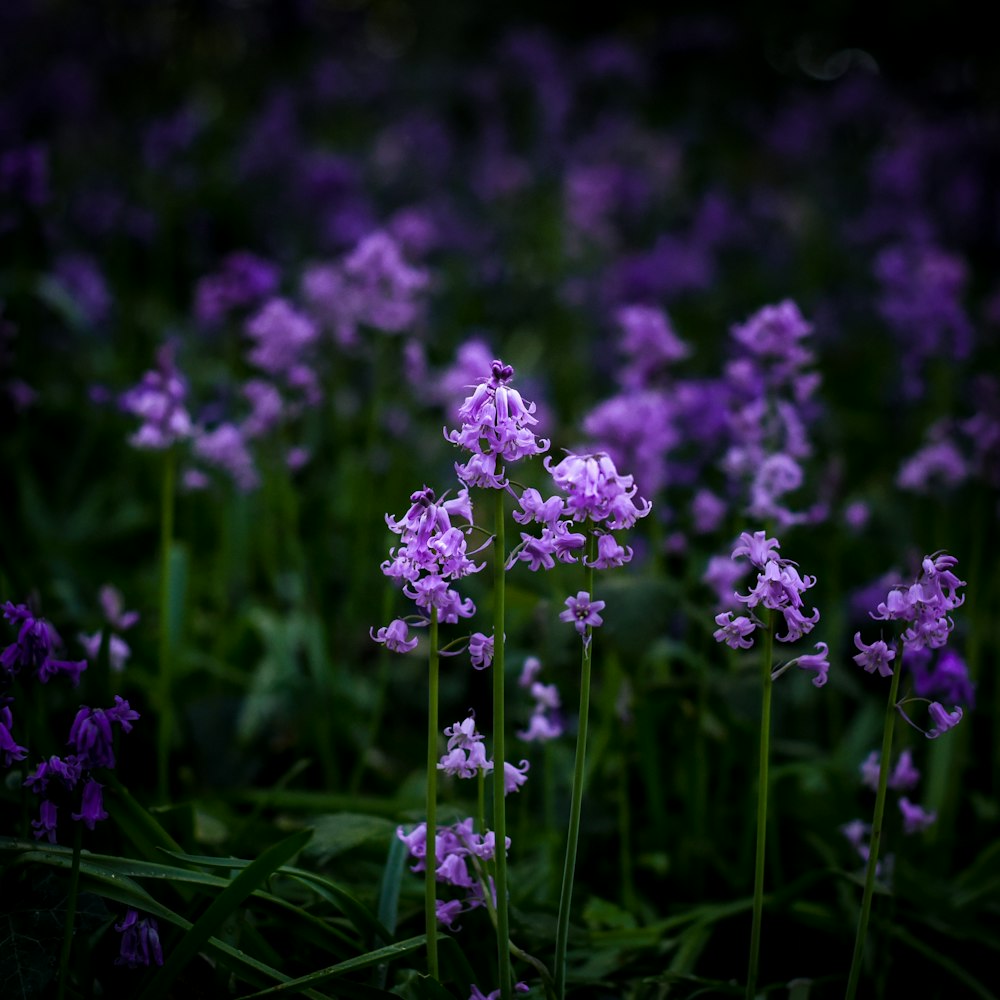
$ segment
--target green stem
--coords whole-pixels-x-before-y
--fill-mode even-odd
[[[82,845],[82,823],[76,822],[74,832],[72,863],[66,911],[66,920],[59,967],[58,1000],[64,1000],[68,981],[69,964],[72,942],[74,934],[75,920],[79,887],[81,849]]]
[[[566,970],[566,955],[569,932],[569,920],[577,855],[582,807],[591,680],[592,646],[592,626],[587,626],[583,642],[581,661],[581,686],[578,728],[567,842],[557,922],[554,968],[556,996],[560,1000],[565,996]],[[585,588],[593,602],[594,572],[592,564],[596,556],[596,537],[592,530],[588,531],[585,579]]]
[[[437,608],[432,608],[430,623],[429,678],[428,689],[428,723],[426,833],[425,892],[425,912],[428,970],[430,977],[438,978],[437,926],[436,903],[436,819],[439,676],[438,627]]]
[[[164,454],[164,469],[161,499],[161,564],[159,618],[159,675],[160,715],[157,736],[157,766],[159,796],[162,803],[169,802],[169,756],[173,725],[172,682],[172,655],[170,629],[171,583],[171,554],[174,526],[176,464],[176,452],[171,448]]]
[[[897,703],[903,653],[903,643],[899,640],[886,710],[880,764],[880,769],[862,903],[845,1000],[853,1000],[857,992],[861,971],[861,966],[870,914],[881,838]]]
[[[774,612],[769,610],[761,666],[762,699],[760,731],[755,870],[752,925],[746,998],[752,1000],[755,996],[758,972],[763,904],[763,890],[765,863],[767,808],[769,781],[769,757],[771,702],[773,683],[771,673],[772,665]]]
[[[505,523],[504,490],[495,490],[494,568],[494,651],[492,668],[493,674],[493,749],[494,763],[493,792],[495,849],[495,876],[499,986],[502,1000],[512,1000],[512,976],[509,946],[509,918],[507,893],[506,834],[504,775],[505,745],[504,739],[505,717],[505,696],[504,691],[505,669]]]

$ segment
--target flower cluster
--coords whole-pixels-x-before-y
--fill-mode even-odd
[[[121,395],[119,403],[123,410],[142,419],[142,425],[128,440],[137,449],[164,450],[193,434],[193,425],[185,405],[188,385],[174,364],[172,346],[168,345],[160,349],[157,357],[158,367],[145,373],[140,383]]]
[[[521,687],[528,688],[535,702],[534,708],[526,729],[517,732],[517,736],[525,742],[546,742],[561,735],[563,728],[559,715],[561,701],[557,687],[553,684],[543,684],[536,679],[541,669],[541,662],[535,657],[527,657],[518,682]]]
[[[116,672],[121,672],[132,653],[130,647],[117,632],[128,630],[138,622],[139,614],[135,611],[125,611],[122,595],[116,588],[110,585],[105,585],[100,589],[99,598],[109,631],[108,644],[108,656],[111,669]],[[99,654],[102,641],[102,631],[91,633],[78,633],[77,638],[90,660],[96,660]]]
[[[904,664],[913,672],[918,699],[928,700],[936,694],[953,704],[957,702],[972,705],[974,694],[965,666],[957,654],[943,653],[938,655],[936,669],[930,673],[928,667],[934,651],[942,649],[947,643],[955,626],[950,613],[964,603],[964,596],[957,591],[966,584],[953,572],[958,560],[944,552],[938,552],[923,558],[918,576],[912,584],[893,586],[871,615],[877,621],[900,621],[904,626],[898,639]],[[859,651],[854,660],[867,671],[889,677],[893,674],[897,652],[880,639],[866,645],[858,632],[854,638]],[[949,713],[939,701],[931,700],[928,709],[933,726],[924,733],[929,738],[936,738],[959,723],[964,715],[960,704]],[[913,722],[899,707],[907,722]]]
[[[154,962],[158,965],[163,965],[163,956],[159,935],[158,924],[155,918],[146,916],[141,917],[135,909],[129,908],[123,921],[115,925],[115,930],[122,934],[119,957],[115,961],[115,965],[124,965],[131,969],[141,966],[147,966]]]
[[[512,515],[521,524],[538,523],[542,528],[539,537],[522,531],[521,541],[511,554],[509,566],[518,561],[526,562],[532,571],[552,568],[556,561],[575,562],[586,545],[586,535],[573,529],[577,523],[586,520],[596,535],[597,545],[596,557],[591,561],[584,555],[584,565],[599,569],[620,566],[632,560],[633,548],[619,544],[612,531],[631,527],[652,510],[649,502],[641,498],[638,507],[634,501],[637,490],[632,476],[620,475],[607,453],[591,455],[569,454],[554,467],[548,457],[544,464],[557,486],[566,496],[552,496],[544,500],[536,489],[525,489],[519,500],[520,509]],[[567,602],[568,608],[576,614],[577,604]]]
[[[198,283],[195,294],[195,316],[200,323],[207,326],[214,326],[220,323],[234,310],[250,306],[273,294],[278,288],[280,273],[277,266],[248,252],[236,252],[225,258],[219,271],[205,276]]]
[[[108,818],[103,806],[102,786],[92,775],[97,768],[113,768],[116,763],[113,744],[113,724],[118,725],[125,734],[131,731],[133,723],[140,715],[131,709],[128,702],[116,695],[114,706],[105,710],[81,706],[71,726],[68,743],[72,752],[62,757],[53,756],[40,764],[25,780],[24,785],[42,797],[39,819],[32,822],[35,838],[45,837],[55,844],[59,805],[78,804],[78,810],[71,813],[72,820],[82,822],[92,831],[96,822]]]
[[[457,888],[463,891],[461,898],[437,899],[436,910],[439,922],[450,929],[455,927],[454,922],[460,914],[484,905],[486,890],[495,895],[492,880],[485,875],[482,863],[493,859],[496,849],[496,840],[493,832],[475,833],[473,818],[468,818],[451,826],[438,829],[435,838],[434,858],[436,881],[441,884]],[[399,826],[396,836],[406,844],[411,856],[417,861],[410,869],[414,872],[425,872],[427,864],[427,823],[421,823],[408,834]],[[505,851],[510,849],[510,837],[505,839]]]
[[[913,761],[911,751],[907,749],[902,752],[887,778],[887,787],[897,793],[913,791],[919,782],[921,776]],[[926,811],[919,805],[912,802],[907,795],[899,795],[897,802],[902,819],[903,834],[911,835],[923,831],[936,821],[936,813]],[[844,834],[863,860],[867,862],[869,854],[868,838],[871,827],[860,820],[855,820],[840,829]],[[860,766],[862,783],[873,792],[877,790],[880,777],[880,753],[874,749]]]
[[[402,586],[403,593],[420,608],[426,622],[434,608],[440,622],[455,623],[461,617],[469,617],[476,611],[471,599],[461,597],[449,584],[467,575],[480,571],[485,564],[475,565],[467,550],[467,535],[473,525],[471,501],[467,490],[462,489],[454,499],[437,498],[433,490],[426,486],[410,495],[411,506],[399,521],[387,514],[385,519],[389,529],[400,536],[400,545],[390,550],[390,558],[381,563],[382,572]],[[404,622],[397,620],[372,637],[400,652],[410,647]],[[453,519],[466,522],[461,528],[453,524]]]
[[[729,426],[730,444],[721,464],[731,481],[749,484],[748,512],[752,517],[774,519],[783,527],[819,515],[820,510],[810,514],[794,513],[785,506],[783,497],[800,486],[804,478],[800,462],[812,453],[806,431],[809,415],[808,404],[819,383],[819,375],[808,369],[814,356],[802,343],[813,331],[793,301],[786,300],[776,305],[766,306],[731,331],[741,355],[726,367],[726,379],[730,392]]]
[[[458,415],[462,422],[460,430],[445,431],[446,440],[470,452],[472,456],[464,463],[456,463],[455,468],[459,477],[466,485],[498,489],[506,487],[505,466],[497,463],[508,463],[548,451],[549,441],[536,437],[531,428],[536,423],[534,402],[524,402],[518,391],[510,386],[514,373],[513,368],[499,360],[493,360],[490,375],[482,378],[472,393],[459,408]]]
[[[87,667],[86,660],[72,661],[56,658],[52,653],[60,644],[59,634],[45,619],[35,616],[25,604],[15,605],[8,600],[3,606],[3,617],[12,624],[19,626],[17,638],[0,653],[0,691],[5,690],[17,674],[23,669],[33,671],[41,683],[46,683],[60,673],[69,676],[74,686],[79,684],[80,675]]]
[[[778,612],[784,617],[786,633],[775,637],[781,642],[792,642],[811,632],[819,620],[819,611],[814,608],[810,614],[805,615],[802,594],[816,583],[816,577],[800,575],[795,563],[778,557],[779,541],[766,537],[765,531],[757,531],[753,535],[743,532],[733,550],[732,558],[746,557],[758,571],[757,581],[747,594],[735,594],[736,599],[746,606],[749,615],[734,616],[732,611],[722,612],[714,619],[719,627],[714,633],[715,641],[724,642],[732,648],[750,648],[753,643],[751,636],[762,621],[751,613],[759,606]],[[796,665],[819,671],[814,683],[820,686],[824,683],[828,666],[823,667],[826,645],[821,642],[816,648],[823,648],[820,656],[797,657]]]
[[[448,737],[447,750],[437,765],[437,769],[445,773],[462,779],[475,778],[481,773],[485,774],[494,771],[494,761],[485,757],[484,736],[476,730],[474,714],[446,729],[443,734]],[[516,791],[527,779],[528,761],[522,760],[518,766],[508,761],[504,761],[504,790],[506,795]]]

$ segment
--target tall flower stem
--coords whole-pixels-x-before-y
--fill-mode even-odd
[[[58,1000],[62,1000],[66,995],[71,949],[74,933],[76,912],[79,889],[80,865],[82,842],[82,823],[76,822],[74,832],[72,863],[66,911],[66,920],[59,967]]]
[[[903,643],[899,641],[887,704],[881,752],[879,776],[862,902],[845,1000],[853,1000],[857,992],[873,894],[887,793],[887,787],[903,653]]]
[[[437,608],[432,608],[429,629],[428,732],[427,763],[425,884],[425,914],[428,974],[436,979],[438,975],[436,894],[436,820],[439,676],[438,627]]]
[[[499,982],[502,1000],[512,1000],[512,978],[509,945],[509,916],[507,892],[505,796],[504,781],[505,744],[504,739],[505,715],[504,673],[505,655],[505,510],[503,490],[495,490],[494,561],[494,651],[492,668],[493,672],[493,754],[494,758],[493,801],[495,844],[495,877]]]
[[[174,447],[165,451],[161,498],[160,539],[161,557],[159,607],[159,725],[157,735],[157,769],[159,797],[165,804],[169,799],[169,756],[173,725],[172,681],[171,614],[171,552],[173,543],[177,460]]]
[[[763,903],[763,892],[766,844],[767,808],[769,784],[769,763],[771,702],[773,685],[772,674],[773,635],[774,631],[773,612],[769,610],[761,666],[762,697],[760,729],[755,869],[751,938],[746,995],[747,1000],[754,1000],[758,973]]]
[[[557,1000],[563,1000],[565,994],[566,972],[566,955],[569,932],[569,921],[578,846],[585,774],[585,764],[591,680],[592,646],[592,627],[588,625],[583,639],[581,661],[581,686],[578,727],[567,841],[557,922],[554,974]],[[593,601],[594,573],[593,564],[596,553],[596,536],[590,529],[587,539],[586,575],[585,588]]]

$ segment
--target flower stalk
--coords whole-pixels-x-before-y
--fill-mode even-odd
[[[173,726],[172,681],[172,654],[170,629],[171,587],[171,551],[173,542],[176,484],[177,457],[174,447],[165,450],[161,499],[161,565],[159,615],[159,688],[160,700],[159,723],[157,734],[157,770],[159,795],[163,802],[169,801],[169,757]]]
[[[772,666],[774,623],[774,610],[769,610],[762,652],[761,671],[762,695],[760,729],[755,869],[751,937],[746,996],[747,1000],[754,1000],[758,974],[763,904],[763,891],[765,868],[768,792],[769,788],[769,756],[771,720],[771,706],[773,685]]]
[[[438,979],[436,890],[436,816],[439,677],[438,624],[437,608],[431,608],[429,634],[428,729],[426,810],[425,916],[428,972],[433,978]]]
[[[874,889],[884,816],[899,686],[903,656],[903,641],[899,640],[886,709],[880,761],[880,768],[861,908],[845,1000],[853,1000],[857,993]]]
[[[558,912],[554,969],[555,987],[557,1000],[564,1000],[566,980],[566,956],[569,932],[569,920],[578,849],[585,771],[591,678],[593,625],[587,624],[582,644],[581,665],[581,687],[579,717],[566,851]],[[585,562],[585,586],[588,594],[593,595],[596,546],[596,535],[591,529],[587,534],[587,558]]]
[[[509,944],[509,913],[507,893],[506,832],[504,773],[505,747],[504,735],[505,717],[504,665],[505,647],[505,585],[506,575],[504,490],[494,490],[495,501],[494,554],[494,591],[493,614],[494,619],[493,686],[493,745],[494,767],[493,794],[493,823],[496,845],[495,864],[496,914],[499,980],[502,1000],[512,1000],[512,975]]]

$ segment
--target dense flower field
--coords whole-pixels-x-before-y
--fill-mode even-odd
[[[999,122],[979,62],[940,51],[922,67],[818,35],[762,38],[745,14],[650,15],[630,6],[615,30],[405,3],[85,4],[13,0],[0,6],[0,767],[0,996],[41,997],[581,998],[746,997],[1000,997],[1000,613],[1000,350]]]

